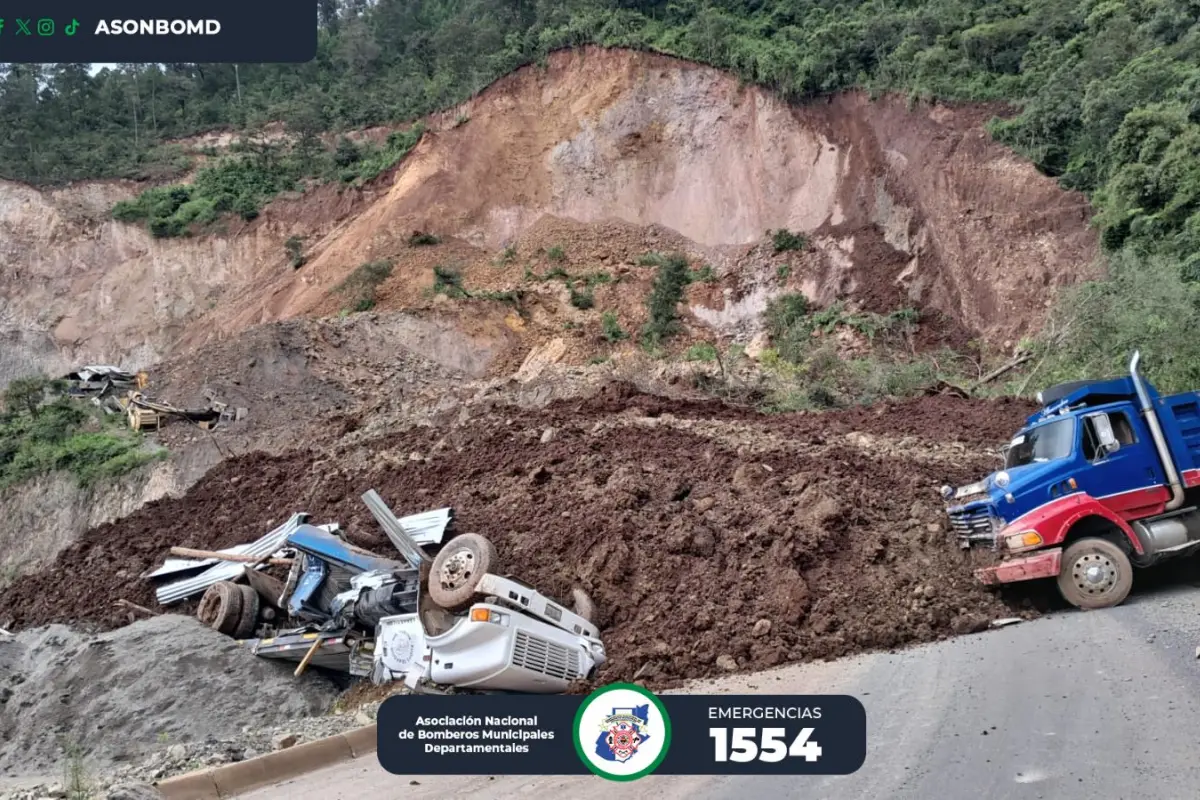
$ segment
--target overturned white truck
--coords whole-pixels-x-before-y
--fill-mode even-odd
[[[335,533],[336,525],[310,526],[300,514],[256,544],[243,547],[261,558],[259,563],[215,566],[227,572],[207,584],[196,614],[204,623],[235,638],[260,657],[300,662],[297,674],[312,665],[371,679],[377,684],[400,680],[416,692],[445,686],[476,690],[540,693],[563,693],[575,680],[591,678],[607,658],[595,624],[592,602],[577,588],[572,611],[515,578],[502,576],[495,547],[480,534],[464,533],[442,541],[445,524],[411,535],[373,489],[362,497],[402,558],[389,559],[350,544]],[[160,602],[168,602],[203,583],[202,575],[158,589]],[[258,571],[272,557],[292,557],[292,566],[285,582]],[[441,549],[432,557],[424,547]]]

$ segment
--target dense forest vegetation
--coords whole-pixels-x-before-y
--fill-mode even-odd
[[[307,65],[126,65],[91,76],[84,65],[0,66],[0,176],[37,183],[100,177],[170,178],[186,165],[165,140],[219,127],[253,128],[280,119],[311,141],[318,132],[407,120],[465,98],[499,76],[561,47],[593,43],[651,49],[723,67],[798,101],[849,87],[906,92],[917,99],[1011,100],[1020,115],[992,124],[992,133],[1067,186],[1087,192],[1096,204],[1106,250],[1123,253],[1113,261],[1113,281],[1085,287],[1066,304],[1051,341],[1069,360],[1051,353],[1042,375],[1111,368],[1134,337],[1167,366],[1169,382],[1200,386],[1200,346],[1175,341],[1180,324],[1200,319],[1200,0],[708,0],[319,0],[319,56]],[[240,194],[221,181],[220,193],[186,209],[188,192],[160,193],[122,211],[126,219],[161,219],[159,235],[170,235],[195,216],[235,209],[251,217],[258,202],[296,177],[285,169],[270,173]],[[329,168],[347,181],[376,172],[406,152],[413,137],[402,137],[380,153],[328,152]],[[1172,312],[1147,305],[1165,292]],[[1135,330],[1122,327],[1131,313],[1139,322]]]

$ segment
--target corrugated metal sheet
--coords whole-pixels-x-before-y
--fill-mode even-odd
[[[407,517],[403,520],[398,520],[376,491],[372,489],[363,494],[361,498],[395,547],[413,568],[418,568],[423,561],[427,562],[432,560],[419,546],[425,542],[436,543],[440,541],[452,517],[452,509],[446,508]]]
[[[451,508],[444,508],[399,518],[397,521],[404,529],[411,539],[420,545],[433,545],[440,544],[444,537],[445,532],[453,517],[453,512]]]
[[[243,574],[247,565],[243,563],[233,562],[222,562],[213,566],[196,576],[162,586],[156,592],[156,599],[160,605],[170,605],[202,593],[210,586],[221,581],[235,579]],[[285,523],[258,540],[248,545],[244,554],[263,557],[275,553],[284,545],[288,535],[308,518],[308,514],[300,513],[294,515]]]
[[[147,579],[161,578],[174,573],[199,569],[203,567],[224,562],[220,559],[215,558],[203,559],[167,558],[159,568],[153,571],[145,573],[140,577]],[[239,555],[244,555],[254,543],[238,545],[230,548],[222,549],[215,552]],[[328,523],[317,527],[330,533],[336,532],[339,528],[338,523]]]

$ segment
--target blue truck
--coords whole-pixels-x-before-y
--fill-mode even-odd
[[[1124,602],[1133,584],[1133,570],[1200,550],[1200,392],[1161,396],[1139,372],[1140,353],[1133,353],[1127,377],[1065,383],[1038,393],[1039,408],[1003,449],[1004,468],[969,486],[942,488],[952,529],[963,549],[987,548],[995,563],[975,571],[976,578],[989,585],[1053,578],[1066,601],[1083,610],[1110,607]]]

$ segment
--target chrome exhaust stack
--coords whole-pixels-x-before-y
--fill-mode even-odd
[[[1138,396],[1139,404],[1163,466],[1167,481],[1172,493],[1172,498],[1165,504],[1164,511],[1176,510],[1183,504],[1185,497],[1184,490],[1160,425],[1158,417],[1144,384],[1138,372],[1138,367],[1140,360],[1140,351],[1135,351],[1129,365],[1129,372]]]

